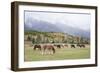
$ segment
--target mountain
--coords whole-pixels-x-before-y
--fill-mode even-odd
[[[27,20],[29,21],[25,22],[24,29],[27,30],[33,30],[45,32],[63,32],[61,29],[56,26],[54,26],[54,24],[43,21],[38,20],[34,19],[35,20]]]
[[[76,36],[87,37],[85,38],[90,38],[90,30],[84,30],[77,28],[69,26],[65,24],[62,24],[57,27],[61,28],[61,30],[65,33]],[[62,25],[63,25],[63,26],[62,27]]]
[[[76,36],[87,37],[85,38],[90,38],[90,33],[89,29],[88,31],[77,28],[69,26],[66,24],[58,23],[54,24],[49,22],[39,20],[33,19],[28,19],[25,23],[24,27],[25,31],[32,30],[44,32],[60,32],[72,35]],[[56,25],[59,24],[61,25]]]

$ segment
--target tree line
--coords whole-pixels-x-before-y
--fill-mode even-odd
[[[30,41],[34,44],[47,43],[62,43],[75,44],[79,44],[77,43],[82,44],[90,44],[90,40],[87,38],[75,36],[70,35],[62,33],[59,33],[55,32],[57,33],[53,32],[27,32],[26,31],[25,36],[27,35],[27,36],[26,40],[29,41]]]

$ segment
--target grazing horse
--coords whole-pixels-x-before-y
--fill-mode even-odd
[[[35,49],[41,50],[41,45],[37,44],[36,46],[35,44],[33,50],[37,50]]]
[[[41,51],[42,55],[45,54],[54,54],[55,53],[55,49],[53,45],[48,44],[44,44],[40,45],[38,43],[36,46],[35,44],[33,50],[37,50],[36,49],[40,51]]]
[[[85,48],[85,45],[83,44],[82,43],[81,47]]]
[[[53,45],[43,45],[43,53],[46,54],[46,53],[53,54],[55,53],[55,49]]]
[[[61,48],[61,45],[57,45],[57,48]]]
[[[75,48],[75,45],[73,44],[71,44],[71,48]]]
[[[85,48],[85,45],[83,44],[77,44],[77,46],[81,48],[81,47]]]
[[[68,45],[66,44],[63,46],[68,47]]]
[[[56,46],[57,48],[61,48],[61,45],[53,45]]]
[[[77,44],[77,47],[81,47],[80,44]]]

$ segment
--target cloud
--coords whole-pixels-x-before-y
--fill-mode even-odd
[[[33,12],[35,11],[28,12],[30,11],[25,11],[25,21],[27,21],[29,17],[30,18],[35,19],[48,22],[55,24],[59,25],[57,26],[61,25],[59,26],[63,25],[61,26],[65,25],[64,26],[66,25],[77,28],[85,30],[89,30],[90,28],[90,26],[91,22],[90,24],[91,19],[91,15],[89,14],[78,14],[74,13],[76,14],[72,13],[62,13],[48,12],[35,12],[37,11]]]

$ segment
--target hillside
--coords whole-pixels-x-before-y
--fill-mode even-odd
[[[25,23],[24,27],[25,31],[27,31],[32,30],[30,31],[34,30],[37,31],[41,32],[39,31],[44,32],[56,32],[65,33],[66,34],[67,33],[71,35],[76,36],[88,38],[90,38],[90,30],[84,30],[77,28],[66,25],[68,24],[57,23],[53,24],[55,23],[52,23],[44,21],[33,19],[28,19]],[[58,24],[59,24],[59,25],[58,26]]]
[[[77,36],[69,35],[68,33],[64,34],[66,33],[56,32],[44,32],[34,31],[28,30],[30,31],[25,31],[25,40],[28,40],[29,36],[31,38],[31,42],[34,38],[34,43],[89,43],[89,39],[87,38]]]

